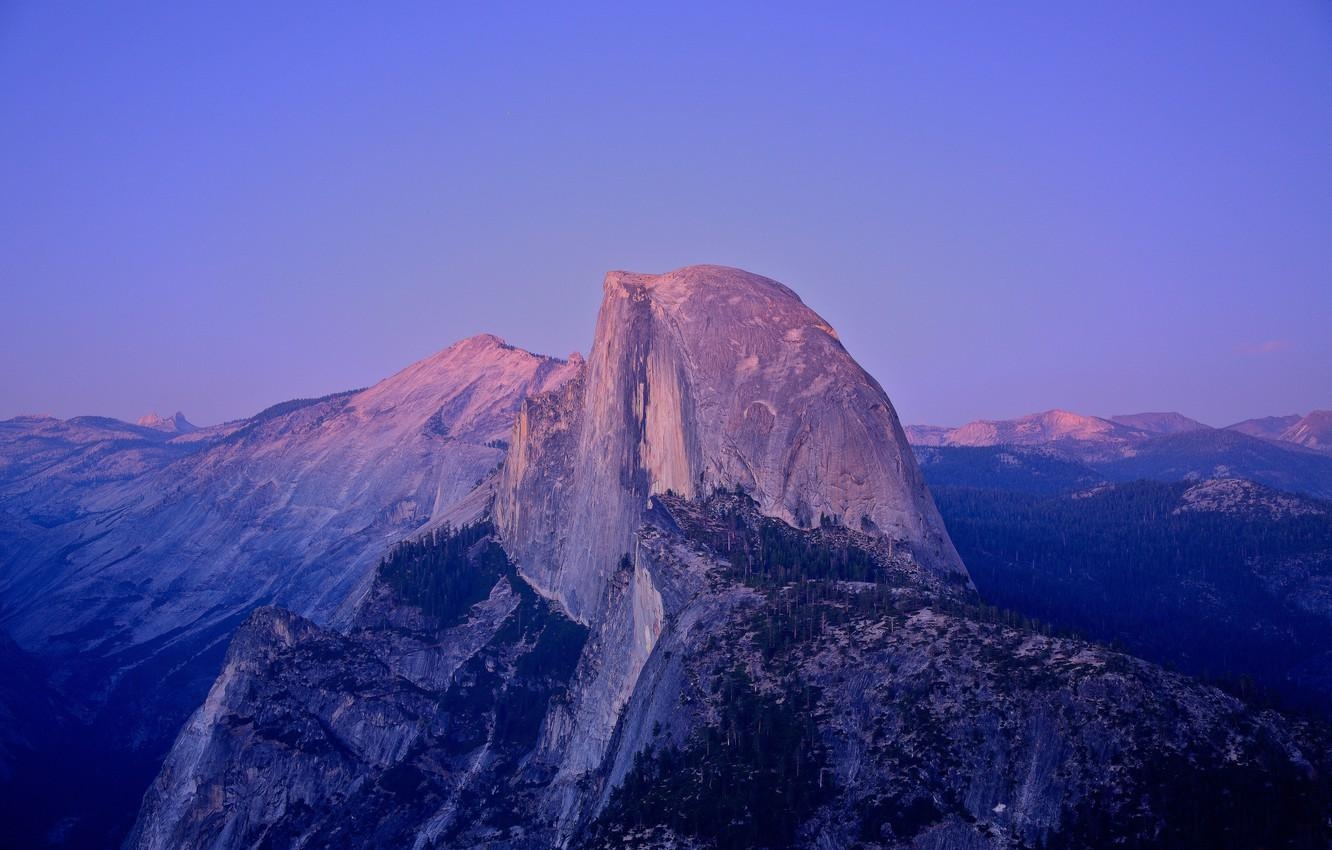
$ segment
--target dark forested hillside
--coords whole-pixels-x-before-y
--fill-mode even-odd
[[[1332,650],[1332,511],[1311,500],[1293,500],[1269,490],[1259,504],[1198,506],[1189,502],[1197,488],[1185,483],[1168,484],[1143,481],[1054,496],[969,488],[935,487],[936,502],[980,592],[988,602],[1125,649],[1146,658],[1248,690],[1265,690],[1287,702],[1332,707],[1332,683],[1327,672]]]
[[[1145,442],[1128,455],[1096,466],[1096,470],[1111,480],[1126,481],[1141,479],[1172,481],[1240,477],[1286,491],[1305,493],[1322,498],[1332,498],[1332,458],[1290,443],[1279,443],[1224,429],[1211,429],[1161,436]]]
[[[931,487],[971,487],[1043,494],[1052,494],[1091,487],[1106,480],[1105,476],[1083,463],[1048,447],[1004,446],[915,446],[914,451]]]

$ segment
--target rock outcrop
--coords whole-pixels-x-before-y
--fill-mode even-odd
[[[165,417],[160,415],[154,411],[144,415],[137,420],[138,425],[171,434],[187,434],[200,429],[188,420],[182,412],[178,411],[173,415]]]
[[[591,352],[579,377],[554,393],[525,402],[497,490],[495,515],[502,539],[524,576],[585,623],[595,616],[605,582],[622,554],[628,552],[650,496],[668,491],[688,498],[738,488],[752,495],[764,512],[802,528],[833,522],[883,535],[912,550],[923,565],[941,572],[966,575],[939,518],[891,404],[881,387],[847,354],[832,328],[785,286],[757,275],[720,266],[693,266],[662,275],[608,273]]]

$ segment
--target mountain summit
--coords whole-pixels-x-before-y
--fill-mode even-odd
[[[137,424],[144,427],[169,433],[184,434],[196,431],[199,427],[188,421],[183,412],[177,411],[173,416],[165,417],[160,415],[154,411],[146,414],[137,420]]]
[[[657,276],[618,271],[607,274],[591,354],[580,376],[554,393],[525,402],[498,490],[495,517],[507,550],[528,579],[563,603],[575,618],[586,621],[600,596],[603,580],[630,545],[652,496],[669,492],[687,498],[738,488],[753,496],[763,513],[803,528],[830,522],[882,535],[908,547],[922,563],[941,573],[965,575],[923,481],[891,403],[880,385],[849,356],[831,326],[781,283],[739,269],[700,264]]]

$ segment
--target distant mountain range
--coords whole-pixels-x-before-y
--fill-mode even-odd
[[[908,425],[905,430],[912,445],[948,446],[1032,445],[1065,444],[1072,450],[1094,455],[1101,455],[1107,447],[1133,446],[1152,437],[1198,431],[1230,431],[1281,443],[1286,443],[1332,454],[1332,410],[1316,410],[1306,415],[1295,414],[1248,419],[1222,428],[1214,428],[1178,412],[1151,412],[1100,417],[1056,409],[1006,420],[977,420],[960,426]]]
[[[1332,412],[1319,410],[1306,415],[1252,419],[1224,428],[1213,428],[1177,412],[1145,413],[1101,418],[1058,409],[1007,420],[981,420],[957,427],[914,425],[905,430],[932,482],[940,481],[930,469],[934,465],[950,486],[995,486],[1039,492],[1058,492],[1066,483],[1144,479],[1166,481],[1244,478],[1272,487],[1332,498]]]

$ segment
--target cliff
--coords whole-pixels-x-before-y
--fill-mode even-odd
[[[519,413],[513,445],[498,482],[495,519],[505,546],[525,577],[582,621],[592,620],[608,574],[630,546],[650,495],[671,492],[689,498],[739,488],[752,495],[763,512],[801,528],[832,521],[894,540],[933,571],[966,575],[949,540],[884,389],[849,356],[831,327],[782,284],[748,272],[717,266],[691,266],[661,276],[613,272],[607,275],[591,353],[578,378],[552,394],[530,398]]]

